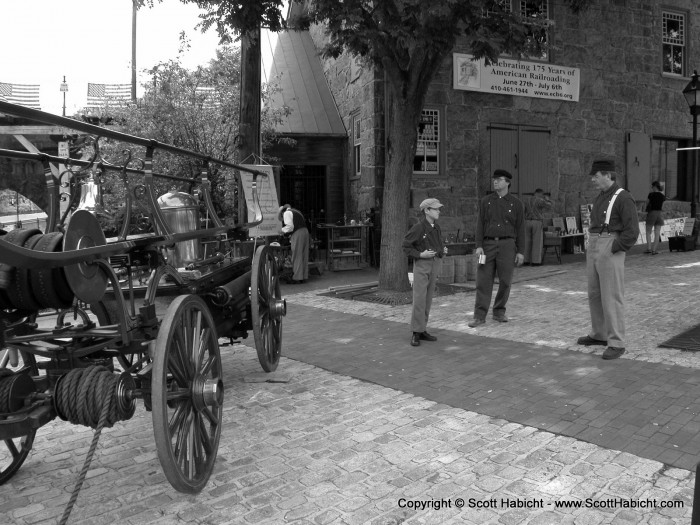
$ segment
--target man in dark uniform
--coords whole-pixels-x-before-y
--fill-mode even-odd
[[[639,235],[639,222],[635,200],[630,193],[619,187],[615,181],[616,175],[614,162],[610,160],[600,160],[593,163],[590,173],[591,180],[600,192],[596,197],[592,206],[587,255],[588,296],[592,330],[589,335],[579,338],[577,344],[588,346],[595,345],[608,346],[601,357],[606,360],[619,358],[625,351],[624,288],[624,272],[625,254],[636,242]]]
[[[506,313],[506,304],[509,297],[513,272],[516,265],[521,266],[524,260],[523,250],[525,239],[524,207],[521,201],[508,192],[513,176],[506,170],[498,169],[493,172],[493,185],[495,193],[488,195],[481,200],[477,222],[475,255],[485,257],[485,262],[478,265],[476,280],[477,289],[473,321],[468,322],[468,326],[473,328],[484,324],[491,300],[495,274],[499,279],[499,286],[493,306],[493,319],[499,322],[509,322]]]

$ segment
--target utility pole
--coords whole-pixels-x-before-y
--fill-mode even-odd
[[[244,32],[241,37],[241,72],[239,133],[237,139],[238,161],[242,163],[248,163],[251,156],[254,160],[250,163],[254,163],[261,155],[260,119],[261,103],[261,31],[259,26],[251,32]],[[245,206],[239,206],[238,217],[240,222],[246,222],[245,216],[246,210]],[[239,203],[241,202],[242,188],[239,181]]]
[[[136,103],[136,34],[137,20],[138,0],[132,0],[132,49],[131,72],[131,97],[132,103]]]

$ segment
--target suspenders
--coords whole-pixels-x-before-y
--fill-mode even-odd
[[[602,227],[601,233],[608,231],[609,234],[609,227],[610,217],[614,203],[619,194],[624,190],[619,188],[612,197],[607,209],[605,218],[605,222]]]

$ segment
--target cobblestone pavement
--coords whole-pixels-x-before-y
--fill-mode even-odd
[[[178,493],[168,485],[157,458],[150,416],[140,403],[134,418],[104,430],[93,463],[69,523],[171,524],[327,523],[388,525],[441,523],[492,524],[673,524],[690,522],[694,477],[691,471],[610,448],[432,400],[426,397],[339,374],[284,357],[276,374],[262,375],[253,349],[240,345],[222,348],[226,389],[223,431],[216,468],[208,485],[197,497]],[[465,327],[473,306],[473,293],[442,297],[435,305],[430,328],[436,333],[461,333],[479,340],[482,352],[516,342],[540,344],[545,357],[550,348],[565,357],[569,350],[581,350],[571,343],[588,328],[583,264],[562,265],[562,273],[552,273],[550,267],[520,269],[509,307],[510,324],[489,323],[478,331]],[[628,353],[623,358],[655,363],[672,371],[699,367],[696,354],[655,348],[656,344],[695,324],[698,255],[691,253],[628,257]],[[55,420],[38,431],[35,447],[21,471],[0,490],[0,523],[57,524],[79,472],[93,433],[89,429]],[[303,314],[315,331],[306,337],[318,351],[336,348],[339,356],[353,351],[348,341],[370,322],[395,334],[397,323],[407,323],[409,307],[393,307],[321,297],[301,286],[284,290],[302,292],[288,295],[290,319]],[[352,320],[344,330],[336,322],[323,327],[323,312],[346,314]],[[393,350],[410,352],[407,327],[404,341],[392,338]],[[286,348],[295,351],[291,322],[285,326]],[[578,502],[589,508],[561,508],[557,505]],[[624,372],[624,359],[613,364]],[[449,350],[460,353],[459,343]],[[366,361],[365,370],[376,365]]]

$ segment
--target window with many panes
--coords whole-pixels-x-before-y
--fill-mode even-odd
[[[662,11],[662,42],[663,64],[663,72],[670,74],[683,76],[685,72],[686,52],[686,15],[682,13],[669,11]]]
[[[528,39],[531,44],[538,44],[544,48],[536,55],[530,54],[528,57],[532,59],[545,60],[549,59],[548,54],[547,46],[549,42],[548,28],[549,12],[549,0],[498,0],[505,11],[519,13],[530,27],[528,33]]]
[[[440,145],[440,114],[438,109],[422,109],[420,121],[418,128],[418,138],[413,170],[415,174],[438,174],[440,167],[439,163]]]

